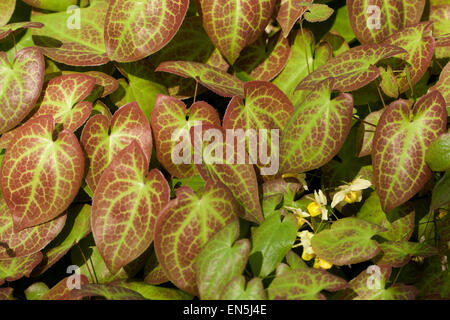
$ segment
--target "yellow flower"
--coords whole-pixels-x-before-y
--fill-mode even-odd
[[[306,174],[300,173],[302,174],[294,173],[286,173],[282,175],[282,177],[283,179],[288,178],[293,178],[297,179],[300,184],[301,184],[304,189],[304,190],[308,190],[308,187],[306,181]]]
[[[328,210],[326,209],[327,201],[326,197],[325,196],[321,190],[318,191],[314,191],[314,195],[315,201],[312,202],[308,204],[307,209],[311,216],[317,216],[322,213],[322,220],[327,220],[328,218]]]
[[[285,206],[283,207],[293,212],[297,219],[298,228],[300,229],[303,225],[304,223],[308,223],[306,219],[305,218],[310,216],[310,214],[306,212],[305,213],[302,209],[288,206]]]
[[[302,258],[306,261],[308,261],[312,259],[315,255],[311,245],[311,238],[315,235],[311,232],[306,230],[304,231],[298,232],[297,235],[300,239],[300,244],[299,242],[296,246],[295,244],[294,247],[302,246],[303,247]]]
[[[341,203],[346,204],[344,203],[349,203],[360,202],[362,198],[362,190],[369,188],[371,186],[371,182],[367,180],[358,177],[350,183],[345,185],[340,186],[336,189],[340,190],[333,196],[333,200],[331,204],[332,208]]]
[[[316,257],[314,263],[313,267],[317,269],[321,268],[322,269],[330,269],[333,265],[325,260],[318,257]]]
[[[444,218],[447,214],[447,212],[443,210],[439,210],[438,218],[440,219]]]

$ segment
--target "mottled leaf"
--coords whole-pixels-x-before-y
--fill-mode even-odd
[[[438,250],[430,245],[424,243],[420,243],[403,241],[397,241],[393,242],[385,242],[380,244],[382,251],[380,258],[376,260],[377,265],[382,266],[386,265],[393,267],[401,267],[407,264],[410,260],[412,256],[428,257],[434,255],[438,254]]]
[[[29,255],[7,259],[0,259],[0,286],[6,281],[10,282],[21,278],[24,276],[28,277],[32,271],[35,266],[38,265],[42,258],[42,253],[39,251]]]
[[[41,296],[39,300],[81,300],[83,297],[74,295],[74,293],[79,289],[73,288],[75,289],[69,289],[69,283],[71,286],[71,277],[66,277],[59,282],[53,287],[48,291]],[[89,284],[89,281],[87,277],[83,275],[80,275],[79,282],[81,286]]]
[[[381,116],[384,111],[383,109],[376,111],[372,112],[364,118],[364,122],[360,124],[357,130],[357,144],[358,142],[357,151],[357,157],[363,157],[371,154],[372,152],[373,137],[374,137],[376,127]]]
[[[15,8],[16,2],[16,0],[5,0],[0,3],[0,26],[7,24],[13,14]]]
[[[235,277],[227,283],[221,295],[220,300],[266,300],[266,294],[264,289],[263,284],[260,278],[254,278],[250,280],[246,283],[245,277],[241,275]]]
[[[97,284],[87,284],[80,287],[82,288],[72,292],[73,296],[79,299],[90,297],[102,297],[108,300],[145,300],[143,296],[135,291],[119,286],[115,285]]]
[[[142,295],[145,299],[154,300],[187,300],[192,299],[192,296],[180,290],[150,285],[142,282],[138,282],[134,281],[130,282],[121,281],[116,284],[122,287],[127,288],[136,292]]]
[[[308,7],[304,5],[303,6],[298,3],[301,1],[293,0],[281,0],[279,9],[276,18],[280,25],[282,29],[284,37],[287,37],[295,23],[304,13]],[[305,4],[314,2],[312,0],[305,0],[304,2]]]
[[[0,40],[7,37],[9,35],[13,32],[14,32],[21,29],[32,28],[42,28],[44,24],[37,22],[16,22],[18,23],[14,23],[8,24],[4,26],[0,26]]]

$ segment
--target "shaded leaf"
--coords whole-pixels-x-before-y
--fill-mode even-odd
[[[69,289],[69,282],[71,285],[71,277],[66,277],[59,282],[53,287],[39,298],[39,300],[81,300],[82,298],[81,296],[77,296],[73,293],[80,289]],[[89,281],[87,277],[83,275],[80,275],[80,285],[83,286],[89,284]]]
[[[24,276],[28,277],[31,273],[34,267],[39,264],[42,258],[42,253],[39,251],[29,255],[7,259],[0,259],[0,286],[6,281],[10,282],[21,278]]]
[[[424,243],[420,243],[403,241],[399,241],[395,242],[385,242],[380,244],[382,251],[382,255],[376,261],[377,265],[382,266],[386,265],[393,267],[401,267],[407,264],[410,260],[412,256],[428,257],[434,255],[438,254],[438,250],[431,246]]]
[[[72,292],[72,295],[79,299],[90,297],[102,297],[108,300],[145,300],[142,295],[134,291],[120,286],[114,285],[91,284],[87,284],[80,287],[82,288]]]
[[[450,133],[444,133],[437,138],[428,148],[426,152],[425,157],[426,162],[433,171],[446,171],[450,169]]]
[[[264,290],[263,284],[260,278],[254,278],[247,282],[244,276],[240,275],[235,277],[227,283],[221,295],[220,300],[266,300],[266,294]]]
[[[154,300],[189,300],[193,297],[180,290],[155,286],[141,282],[126,282],[122,281],[117,283],[119,285],[123,287],[134,291],[142,295],[145,299]]]

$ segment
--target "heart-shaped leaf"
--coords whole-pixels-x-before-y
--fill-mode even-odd
[[[365,220],[383,227],[388,230],[384,232],[378,233],[378,235],[388,240],[395,241],[408,241],[414,231],[415,223],[415,214],[414,207],[408,203],[397,207],[386,213],[382,211],[380,199],[375,191],[373,192],[365,201],[359,212],[357,214],[357,218]]]
[[[227,2],[210,0],[199,0],[204,28],[211,40],[230,64],[234,63],[245,46],[252,43],[262,34],[270,19],[274,9],[276,0],[240,0]]]
[[[66,277],[59,282],[53,287],[39,298],[39,300],[80,300],[83,298],[80,296],[76,296],[72,293],[78,289],[72,289],[68,286],[68,282],[71,280],[70,277]],[[87,277],[83,275],[80,275],[79,283],[82,286],[89,284],[89,281]]]
[[[282,222],[279,214],[273,214],[265,220],[262,224],[252,231],[252,249],[250,253],[249,261],[254,275],[263,278],[267,277],[277,266],[283,259],[294,243],[296,239],[298,227],[296,218],[292,215],[285,216]]]
[[[279,9],[276,18],[280,25],[282,29],[284,37],[287,37],[295,23],[304,13],[308,8],[308,6],[299,4],[299,1],[295,0],[281,0]],[[314,1],[312,0],[306,0],[302,2],[306,4],[311,3]]]
[[[136,140],[140,145],[149,160],[152,148],[152,139],[150,125],[147,119],[135,101],[125,105],[115,112],[110,121],[106,115],[98,114],[90,118],[84,127],[80,140],[89,160],[89,168],[86,176],[86,180],[91,190],[95,191],[99,180],[103,172],[112,160],[121,150],[129,145],[132,141]]]
[[[431,175],[431,171],[425,163],[425,153],[427,148],[446,128],[447,116],[444,99],[438,91],[433,91],[418,100],[411,112],[408,103],[404,100],[396,100],[388,106],[382,115],[377,126],[373,142],[372,164],[374,171],[374,180],[382,207],[385,212],[407,201],[422,188]]]
[[[13,62],[9,63],[6,53],[0,51],[0,69],[2,70],[0,76],[0,133],[4,133],[13,128],[23,120],[32,110],[41,92],[44,78],[44,69],[45,65],[43,56],[40,50],[35,47],[29,47],[18,52]]]
[[[351,26],[356,36],[360,42],[364,44],[371,43],[379,43],[395,32],[404,28],[410,26],[419,22],[425,6],[425,0],[372,0],[368,1],[364,0],[347,0],[348,13]]]
[[[331,229],[324,230],[314,235],[311,240],[312,247],[317,256],[335,265],[341,265],[352,264],[366,261],[377,255],[381,249],[378,243],[370,238],[379,233],[386,231],[383,227],[373,224],[361,219],[352,217],[343,218],[333,223]]]
[[[34,267],[38,265],[42,258],[42,253],[39,251],[29,255],[23,256],[7,259],[0,259],[0,286],[6,281],[12,282],[25,276],[29,276],[32,271]]]
[[[238,222],[232,222],[225,227],[210,239],[199,253],[196,259],[195,266],[195,271],[200,298],[203,300],[215,300],[219,299],[222,292],[227,283],[234,277],[242,274],[246,266],[250,248],[250,243],[248,239],[243,239],[236,241],[239,235],[239,226]]]
[[[247,282],[244,276],[240,275],[235,277],[227,283],[221,295],[220,300],[266,300],[266,294],[264,289],[263,284],[260,278],[254,278]]]
[[[82,101],[90,94],[96,83],[95,79],[87,75],[79,74],[72,74],[68,75],[64,75],[51,79],[46,88],[44,98],[38,110],[32,117],[37,117],[45,115],[53,116],[56,122],[63,124],[64,129],[74,132],[77,129],[86,121],[91,113],[92,107],[92,103],[87,101]]]
[[[137,142],[133,141],[129,146],[119,152],[102,174],[94,193],[91,218],[93,235],[98,249],[110,271],[115,274],[119,269],[138,257],[148,248],[154,237],[154,230],[157,217],[170,198],[170,190],[167,182],[161,172],[155,168],[149,172],[149,160]]]
[[[178,99],[163,95],[158,95],[155,103],[154,110],[151,117],[151,125],[155,140],[156,155],[158,160],[172,176],[180,178],[192,177],[195,173],[195,169],[193,163],[189,130],[196,123],[202,123],[220,126],[220,119],[216,110],[211,106],[204,102],[195,102],[188,110],[184,103]],[[174,160],[174,156],[180,156],[180,151],[183,151],[183,163]]]
[[[5,0],[0,3],[0,26],[7,24],[13,14],[15,8],[16,2],[16,0]]]
[[[322,290],[331,291],[335,291],[343,289],[348,285],[345,280],[330,273],[324,270],[309,268],[302,268],[300,269],[294,269],[287,271],[276,277],[268,287],[268,297],[272,300],[315,300],[320,299],[324,301],[325,297],[321,292]]]
[[[40,225],[22,230],[18,232],[14,232],[13,220],[6,204],[3,198],[0,198],[0,259],[4,259],[29,255],[39,251],[45,247],[62,229],[66,220],[66,216],[64,215],[54,220]]]
[[[318,83],[330,77],[335,78],[333,89],[340,91],[353,91],[363,87],[371,82],[379,76],[380,72],[375,65],[378,61],[406,52],[399,47],[388,45],[361,45],[351,49],[330,60],[310,74],[297,86],[297,89],[315,90]]]
[[[72,292],[72,295],[78,299],[90,297],[102,297],[108,300],[145,300],[143,296],[135,291],[117,285],[101,284],[85,284],[79,289]]]
[[[103,92],[101,96],[102,98],[107,96],[114,92],[114,91],[118,89],[119,85],[118,81],[113,77],[105,73],[98,71],[89,71],[82,73],[84,74],[91,77],[95,79],[96,81],[95,83],[100,86],[103,87]],[[77,74],[76,72],[68,71],[62,71],[63,75],[72,74]]]
[[[58,136],[54,138],[55,122],[51,116],[40,116],[29,121],[20,128],[8,148],[3,159],[1,170],[2,175],[0,181],[4,198],[11,212],[13,218],[14,228],[17,231],[46,222],[60,215],[68,207],[75,197],[80,187],[84,173],[84,156],[80,145],[76,137],[72,132],[65,130],[59,132]]]
[[[438,254],[438,250],[430,245],[424,243],[420,243],[404,241],[395,241],[391,242],[385,242],[380,244],[382,251],[382,256],[376,261],[377,265],[382,266],[386,265],[393,267],[401,267],[407,264],[410,260],[412,256],[428,257],[434,255]]]
[[[110,0],[105,23],[105,41],[107,53],[110,59],[119,62],[130,62],[139,60],[159,50],[167,44],[174,36],[181,25],[188,8],[189,0],[162,0],[158,1],[150,0],[139,1],[131,0]]]
[[[36,44],[40,45],[42,50],[45,55],[58,62],[76,66],[88,66],[101,65],[106,63],[110,60],[107,55],[104,39],[104,27],[108,4],[108,0],[96,0],[90,2],[90,6],[79,10],[80,19],[78,28],[76,19],[69,19],[64,7],[64,12],[32,15],[32,21],[44,23],[44,27],[40,29],[33,29],[33,39]]]
[[[280,144],[280,173],[292,172],[292,173],[308,171],[319,167],[326,163],[334,157],[342,146],[351,128],[351,123],[353,111],[353,99],[350,94],[342,93],[335,98],[331,100],[331,89],[333,85],[333,79],[329,79],[320,83],[313,92],[309,94],[304,103],[297,108],[284,129]]]
[[[208,181],[201,195],[197,195],[188,187],[182,187],[177,190],[175,199],[170,201],[158,217],[156,224],[154,246],[158,259],[165,274],[179,288],[193,295],[199,295],[196,283],[194,264],[195,259],[202,248],[212,236],[229,223],[237,220],[238,206],[230,192],[222,184]]]
[[[236,77],[219,69],[202,63],[190,61],[168,61],[160,64],[155,71],[161,71],[175,74],[185,78],[191,77],[207,88],[221,96],[227,97],[238,96],[244,96],[243,82]]]

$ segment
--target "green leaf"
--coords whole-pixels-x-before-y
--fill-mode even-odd
[[[152,285],[141,282],[134,281],[130,282],[121,281],[116,284],[122,287],[127,288],[136,292],[142,295],[145,299],[154,300],[188,300],[192,299],[192,296],[180,290],[170,288],[166,288]]]
[[[154,230],[157,217],[170,198],[170,190],[167,182],[161,172],[157,169],[153,169],[149,172],[149,161],[137,142],[133,141],[130,145],[117,154],[103,173],[94,192],[92,206],[92,230],[96,245],[110,271],[115,274],[124,266],[138,257],[148,248],[154,237]]]
[[[14,23],[8,24],[4,26],[0,26],[0,39],[6,38],[7,36],[16,31],[21,29],[32,28],[42,28],[44,24],[37,22],[17,22],[19,23]]]
[[[53,11],[66,11],[67,8],[72,5],[77,5],[79,1],[77,0],[22,0],[26,3],[36,8]]]
[[[38,265],[42,258],[42,253],[39,251],[29,255],[17,257],[6,259],[0,259],[0,286],[6,281],[11,282],[21,278],[26,275],[28,278],[34,268],[34,267]]]
[[[444,98],[445,102],[448,107],[450,104],[450,62],[448,62],[441,72],[437,83],[428,90],[431,91],[436,90],[440,92]]]
[[[296,236],[298,227],[296,218],[292,215],[285,216],[282,222],[279,214],[273,214],[266,219],[263,223],[252,231],[252,249],[250,253],[249,261],[254,275],[263,278],[267,277],[277,266],[281,262],[296,240]]]
[[[305,20],[309,22],[320,22],[325,21],[333,14],[334,10],[328,6],[324,4],[313,4],[309,6],[308,5],[307,11],[304,15]]]
[[[383,210],[386,212],[407,201],[423,187],[431,175],[431,171],[425,163],[425,153],[427,148],[446,128],[447,115],[442,95],[437,91],[433,91],[418,100],[411,112],[408,102],[404,100],[396,100],[388,106],[381,116],[377,126],[373,142],[372,164],[374,171],[374,180]]]
[[[5,300],[15,300],[14,296],[13,295],[13,288],[7,287],[3,287],[5,288],[0,288],[0,301]]]
[[[246,283],[245,277],[241,275],[235,277],[227,283],[221,295],[220,300],[266,300],[266,294],[264,290],[263,284],[260,278],[254,278],[250,280]]]
[[[403,241],[393,241],[391,242],[385,242],[380,244],[382,251],[381,257],[377,258],[376,261],[377,265],[382,266],[402,267],[407,264],[410,260],[412,256],[428,257],[434,255],[438,255],[438,250],[430,245],[423,243],[419,243]]]
[[[12,16],[16,5],[16,0],[5,0],[0,3],[0,26],[2,26],[8,23],[8,22]]]
[[[111,60],[122,62],[130,62],[139,60],[159,50],[167,44],[175,35],[181,25],[188,8],[189,0],[162,0],[158,1],[148,0],[139,1],[129,0],[110,0],[105,22],[105,43],[108,56]],[[139,32],[135,32],[138,28]]]
[[[35,282],[27,288],[24,292],[27,300],[39,300],[42,295],[46,293],[49,289],[47,285],[43,282]]]
[[[58,216],[67,209],[74,199],[81,185],[84,173],[84,155],[76,136],[71,131],[63,130],[54,138],[55,123],[52,116],[40,116],[30,120],[19,129],[13,140],[9,145],[2,162],[1,170],[2,176],[0,180],[4,198],[12,214],[15,230],[17,231],[49,221]],[[24,176],[24,172],[30,173]]]
[[[281,0],[279,9],[276,18],[280,25],[282,29],[284,37],[287,38],[296,21],[301,17],[302,17],[305,12],[308,8],[309,4],[313,2],[313,0],[305,0],[303,4],[296,0]]]
[[[305,101],[297,108],[287,124],[282,135],[280,145],[280,173],[288,173],[305,172],[322,166],[334,157],[342,146],[351,128],[351,123],[353,112],[353,100],[351,95],[343,93],[338,95],[335,99],[331,99],[331,89],[333,85],[333,79],[329,79],[319,84],[314,91],[310,93]]]
[[[357,218],[359,218],[378,225],[387,229],[387,231],[377,234],[380,236],[388,240],[395,241],[407,241],[411,236],[414,230],[415,224],[415,214],[414,207],[408,203],[397,207],[386,213],[382,209],[380,200],[376,192],[372,192],[370,196],[366,200],[360,210],[357,214]]]
[[[156,225],[154,245],[158,260],[165,274],[178,288],[193,295],[198,295],[198,289],[196,284],[194,264],[196,258],[202,248],[212,236],[229,223],[237,220],[238,206],[230,192],[222,184],[207,181],[203,192],[197,195],[188,187],[182,187],[176,190],[177,197],[169,202],[163,211],[159,214]]]
[[[345,280],[330,273],[324,270],[308,268],[302,268],[300,269],[293,269],[285,272],[275,278],[268,288],[268,296],[270,300],[315,300],[320,299],[324,301],[325,297],[321,292],[322,290],[331,291],[335,291],[343,289],[348,285]]]
[[[290,250],[286,255],[286,260],[288,264],[291,269],[295,269],[308,268],[308,266],[303,259],[292,250]]]
[[[377,255],[381,249],[379,245],[376,241],[370,239],[375,235],[386,230],[383,227],[373,224],[361,219],[353,217],[349,217],[340,219],[332,224],[331,229],[324,230],[314,235],[311,240],[312,247],[317,256],[333,264],[338,265],[354,264],[368,260]]]
[[[97,284],[86,284],[81,287],[81,289],[75,290],[72,294],[79,299],[83,298],[92,297],[102,297],[108,300],[145,300],[143,296],[137,292],[117,285]]]
[[[250,242],[247,238],[237,241],[239,234],[239,226],[238,222],[232,222],[225,227],[210,239],[198,254],[195,263],[195,268],[196,280],[201,300],[218,300],[227,283],[234,277],[242,274],[246,265],[250,250]]]
[[[363,157],[371,154],[372,152],[373,138],[375,134],[376,127],[381,116],[384,111],[383,109],[369,113],[363,120],[365,121],[358,126],[357,133],[357,152],[358,157]]]
[[[447,171],[444,175],[436,184],[433,190],[432,195],[430,210],[434,210],[440,207],[442,207],[449,203],[450,203],[450,193],[448,192],[450,189],[450,171]]]
[[[73,295],[78,289],[71,289],[68,285],[72,279],[70,277],[66,277],[59,282],[49,290],[39,297],[39,300],[81,300],[81,297]],[[80,285],[84,285],[89,284],[89,282],[86,276],[80,274]]]
[[[444,133],[437,138],[428,148],[426,152],[425,158],[426,162],[430,167],[434,171],[446,171],[450,169],[450,133]]]

